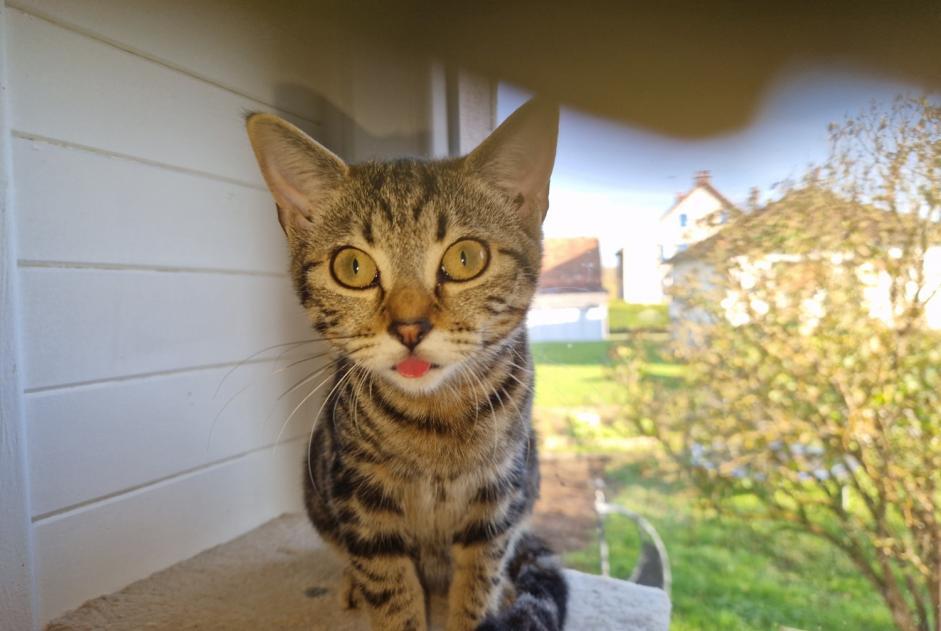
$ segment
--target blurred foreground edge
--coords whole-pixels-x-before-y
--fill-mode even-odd
[[[436,58],[495,80],[507,81],[554,98],[582,110],[674,136],[696,139],[746,126],[760,105],[764,92],[781,72],[809,66],[827,65],[889,77],[929,92],[941,89],[941,3],[934,1],[827,0],[783,3],[718,1],[638,2],[454,2],[427,0],[392,2],[365,0],[356,3],[322,2],[316,13],[355,36]]]

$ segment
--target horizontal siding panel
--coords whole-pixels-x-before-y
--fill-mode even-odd
[[[264,186],[242,124],[245,111],[272,109],[218,87],[17,10],[9,10],[7,27],[12,128],[21,134],[45,137],[214,175],[260,187]],[[316,134],[318,130],[302,120],[287,117]]]
[[[277,220],[274,204],[268,192],[79,149],[26,139],[13,140],[14,174],[16,181],[20,258],[29,260],[228,269],[284,273],[288,266],[285,240]]]
[[[94,597],[109,593],[213,546],[236,537],[280,514],[301,510],[301,456],[307,442],[300,439],[278,449],[270,448],[197,472],[34,523],[35,571],[39,597],[39,618],[44,623]]]
[[[202,273],[183,273],[50,268],[20,268],[20,288],[24,355],[26,359],[24,387],[28,390],[239,361],[271,345],[313,337],[287,277]]]
[[[226,378],[229,368],[209,370],[27,395],[25,405],[29,436],[29,460],[33,517],[39,516],[145,484],[274,443],[307,435],[329,386],[330,371],[319,358],[276,373],[277,368],[299,360],[291,358],[283,361],[245,364]],[[309,357],[324,351],[325,342],[304,346]],[[280,395],[311,374],[311,381],[279,400]],[[293,410],[313,392],[285,426]],[[225,377],[223,387],[214,395]]]
[[[112,2],[97,0],[17,0],[11,5],[86,32],[230,88],[252,98],[312,120],[320,120],[322,95],[337,97],[340,65],[337,61],[338,51],[331,43],[339,39],[339,32],[324,21],[314,7],[283,6],[279,3],[260,3],[255,0],[201,0],[197,2],[168,2],[164,0],[136,0],[132,2]]]

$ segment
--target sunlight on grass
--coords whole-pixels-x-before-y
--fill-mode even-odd
[[[586,442],[573,434],[560,444],[565,451],[610,451],[633,463],[609,469],[609,500],[638,511],[652,521],[666,543],[673,571],[673,631],[778,631],[782,626],[809,631],[888,631],[894,628],[889,614],[878,594],[843,554],[817,539],[783,530],[782,525],[735,518],[710,516],[697,509],[695,493],[682,483],[664,480],[653,449],[630,435],[622,436],[630,448],[606,450],[604,438],[620,426],[571,426],[575,408],[588,408],[601,416],[616,411],[623,395],[611,375],[611,349],[614,345],[635,343],[629,335],[618,341],[533,344],[537,383],[536,408],[555,409],[559,418],[568,418],[570,425],[557,424],[555,430],[571,433],[579,428],[590,434]],[[639,540],[634,523],[624,518],[611,515],[605,523],[613,576],[627,579],[637,559]],[[662,361],[659,343],[645,343],[646,372],[681,387],[685,367]],[[564,555],[567,566],[591,573],[599,573],[599,553],[594,532],[591,545]]]
[[[608,368],[601,366],[582,366],[536,365],[536,392],[535,405],[543,407],[586,407],[600,405],[609,405],[618,403],[619,388],[607,375]]]
[[[673,630],[776,631],[781,625],[811,631],[888,631],[894,628],[889,614],[878,595],[843,554],[815,538],[783,531],[778,524],[708,516],[696,509],[693,492],[682,483],[666,483],[656,467],[634,464],[612,469],[610,500],[640,511],[652,521],[667,545],[673,571]],[[638,538],[633,522],[614,516],[606,521],[607,539],[611,548],[612,575],[627,579],[637,558]],[[566,560],[581,568],[597,567],[598,554],[595,546],[566,556]]]
[[[547,408],[609,406],[624,403],[620,397],[620,387],[611,379],[610,370],[612,360],[610,354],[612,348],[618,344],[631,343],[628,341],[600,341],[596,342],[545,342],[532,344],[532,351],[536,367],[536,389],[535,406]],[[649,345],[645,350],[650,360],[647,365],[648,374],[666,379],[682,379],[684,367],[678,364],[665,363],[658,356],[655,347]]]

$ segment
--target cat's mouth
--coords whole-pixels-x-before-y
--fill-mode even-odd
[[[412,355],[395,364],[393,368],[399,375],[408,378],[419,378],[425,376],[430,370],[441,367],[435,364],[416,356]]]

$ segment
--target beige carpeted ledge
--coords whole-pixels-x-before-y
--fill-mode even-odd
[[[114,631],[212,629],[232,631],[280,630],[369,631],[361,613],[341,611],[336,594],[340,568],[336,558],[317,538],[307,520],[299,515],[284,515],[231,542],[212,549],[136,583],[119,592],[95,599],[49,624],[48,631]],[[665,592],[625,582],[568,571],[571,593],[570,618],[566,628],[572,631],[667,631],[671,606]],[[433,618],[439,622],[444,608],[438,603],[433,605]]]

